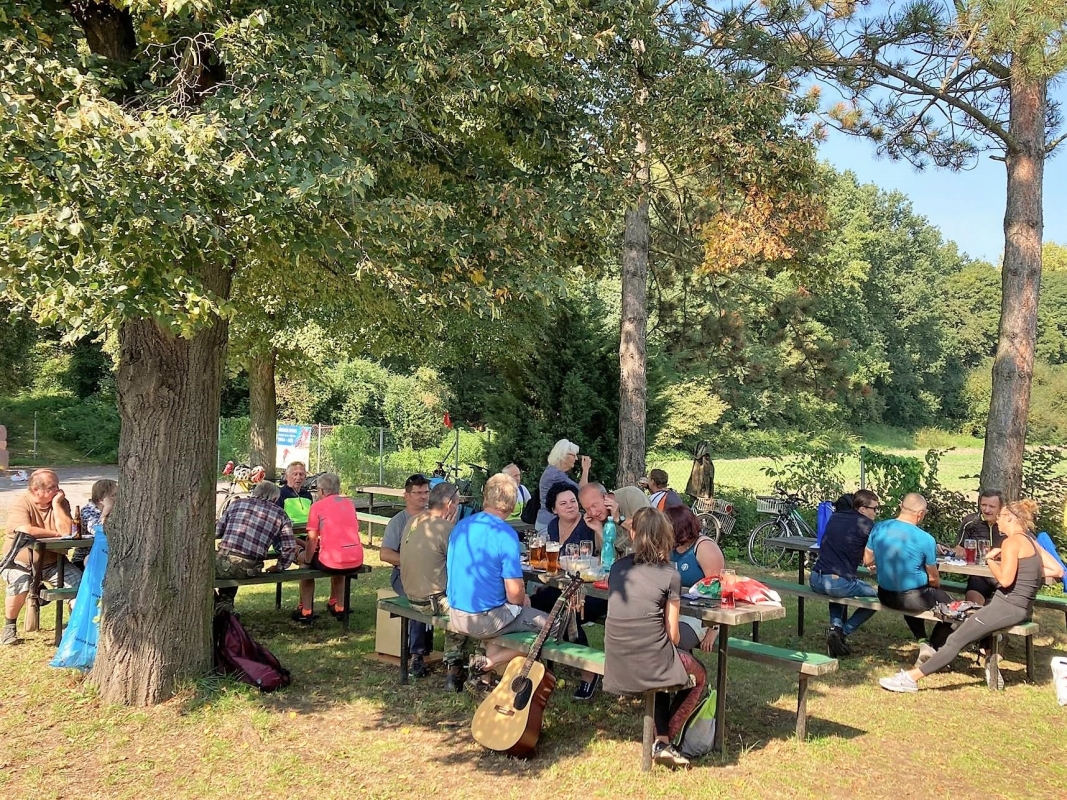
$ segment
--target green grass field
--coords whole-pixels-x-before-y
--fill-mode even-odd
[[[1056,704],[1049,668],[1050,656],[1067,648],[1063,614],[1039,613],[1037,684],[1026,684],[1020,643],[1008,645],[1005,692],[990,693],[971,657],[963,657],[916,695],[893,695],[879,689],[876,680],[912,662],[916,651],[898,614],[878,615],[852,639],[857,655],[842,662],[839,672],[811,683],[807,741],[794,739],[795,676],[737,660],[730,662],[728,752],[706,758],[688,773],[639,772],[641,704],[601,693],[587,706],[569,700],[577,675],[567,670],[550,703],[538,757],[525,763],[483,751],[469,736],[473,699],[439,691],[440,671],[407,687],[399,686],[397,669],[368,658],[374,647],[375,589],[387,586],[388,573],[371,549],[367,555],[376,572],[356,584],[354,631],[346,636],[328,616],[307,630],[288,619],[296,600],[296,584],[285,586],[285,611],[273,610],[273,587],[242,588],[237,604],[245,625],[293,671],[294,685],[271,696],[225,680],[204,679],[157,708],[135,709],[102,706],[78,675],[50,668],[53,609],[41,614],[46,629],[28,636],[24,645],[0,649],[0,738],[0,788],[8,798],[397,798],[406,797],[465,798],[487,794],[494,798],[811,798],[979,796],[1058,799],[1067,780],[1063,746],[1067,711]],[[806,636],[796,639],[795,602],[789,602],[787,619],[762,626],[764,641],[819,652],[824,646],[825,608],[808,603]],[[590,638],[601,642],[600,627],[594,627]]]

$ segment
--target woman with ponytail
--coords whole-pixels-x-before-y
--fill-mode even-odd
[[[1045,577],[1056,577],[1049,574],[1050,570],[1062,573],[1062,569],[1050,567],[1043,550],[1036,542],[1033,534],[1038,507],[1034,501],[1026,499],[1007,504],[1001,509],[997,521],[1000,532],[1006,537],[1001,546],[988,551],[986,563],[999,585],[991,601],[969,618],[949,636],[945,644],[928,660],[919,667],[911,670],[903,670],[895,676],[881,679],[880,684],[884,689],[899,692],[916,692],[921,679],[945,667],[967,646],[998,631],[1008,629],[1029,619],[1036,594]],[[1000,676],[998,658],[995,654],[988,657],[986,663],[986,677],[992,688],[1003,688],[1003,680]]]

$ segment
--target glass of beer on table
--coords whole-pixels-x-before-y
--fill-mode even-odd
[[[551,574],[556,574],[559,570],[559,561],[561,546],[559,542],[550,541],[545,544],[546,562],[546,571]]]
[[[965,553],[965,560],[967,564],[976,564],[977,548],[977,540],[968,538],[964,540],[963,544]]]
[[[535,569],[544,569],[546,560],[546,538],[542,535],[535,535],[530,541],[530,559],[531,567]]]

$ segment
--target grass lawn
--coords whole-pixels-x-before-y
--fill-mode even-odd
[[[1021,644],[1013,641],[1008,647],[1005,692],[989,692],[972,658],[959,658],[954,671],[933,677],[918,695],[893,695],[878,688],[877,679],[913,661],[916,651],[898,614],[878,615],[853,638],[854,657],[843,661],[839,672],[811,683],[807,741],[794,740],[795,677],[734,659],[730,672],[728,753],[706,758],[689,773],[639,772],[640,703],[600,693],[588,706],[569,700],[577,677],[569,670],[550,702],[538,758],[522,763],[480,749],[468,734],[475,703],[468,696],[442,694],[440,671],[408,687],[400,687],[396,669],[365,657],[374,649],[374,589],[387,586],[387,570],[367,551],[376,572],[354,584],[356,616],[349,636],[328,616],[307,630],[288,619],[296,600],[296,584],[285,585],[285,611],[273,610],[273,586],[242,589],[237,602],[247,629],[271,648],[294,674],[293,686],[269,696],[228,681],[208,679],[185,688],[174,700],[150,710],[103,707],[76,674],[50,668],[52,630],[27,635],[25,644],[0,650],[0,738],[0,789],[6,797],[81,798],[195,797],[200,798],[468,797],[488,794],[494,799],[555,797],[668,798],[809,798],[976,796],[1062,798],[1067,775],[1064,756],[1067,710],[1057,706],[1048,668],[1052,654],[1067,649],[1063,614],[1040,613],[1037,685],[1026,685]],[[785,620],[763,624],[765,642],[822,651],[826,609],[809,603],[807,635],[797,642],[794,601]],[[50,606],[41,616],[47,627],[54,618]]]

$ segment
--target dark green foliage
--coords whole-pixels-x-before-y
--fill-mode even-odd
[[[113,462],[117,456],[117,450],[120,428],[120,420],[114,398],[107,399],[99,395],[57,411],[51,423],[57,438],[63,441],[69,441],[85,455]]]
[[[95,341],[90,337],[82,337],[69,347],[70,359],[63,383],[77,397],[85,399],[97,393],[110,380],[114,367],[111,357],[104,351],[99,341]]]

